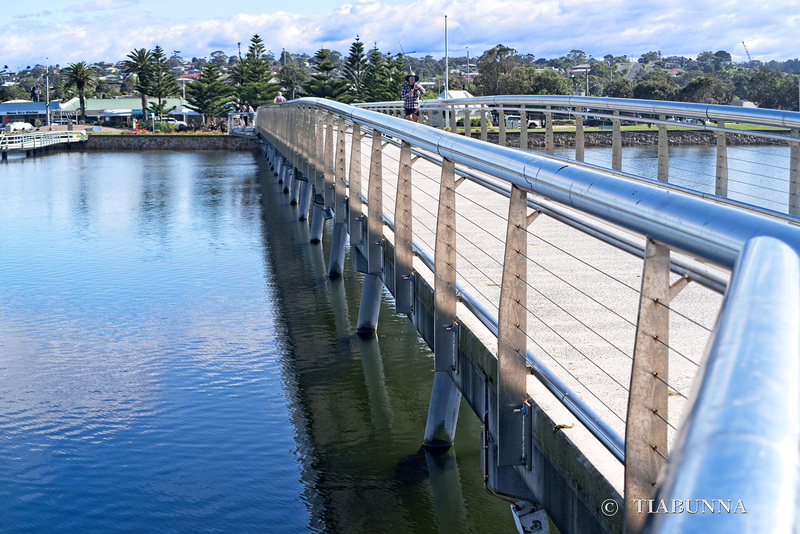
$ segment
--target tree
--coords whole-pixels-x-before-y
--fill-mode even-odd
[[[633,91],[633,97],[639,99],[662,100],[674,100],[677,89],[676,85],[673,79],[663,72],[652,72],[642,76],[634,86]]]
[[[126,71],[126,76],[131,75],[136,76],[135,90],[140,93],[141,98],[142,112],[145,120],[147,117],[147,110],[148,106],[146,93],[149,80],[150,71],[152,68],[152,53],[144,48],[139,49],[135,49],[127,55],[127,60],[123,61]]]
[[[571,92],[571,86],[569,80],[560,75],[554,70],[550,69],[535,73],[534,82],[532,89],[532,94],[543,95],[569,95]]]
[[[293,62],[287,62],[281,69],[279,73],[279,82],[292,100],[301,94],[303,85],[309,76],[308,70]]]
[[[605,90],[605,96],[617,98],[633,98],[633,84],[626,79],[622,78],[618,78],[606,85]]]
[[[206,124],[214,117],[224,112],[232,94],[232,88],[223,82],[219,69],[214,63],[208,63],[197,80],[186,84],[188,107],[204,115]]]
[[[351,44],[350,51],[343,68],[344,74],[351,85],[352,90],[355,94],[357,100],[361,100],[363,92],[363,83],[367,65],[367,61],[364,52],[364,46],[357,35],[355,41]]]
[[[151,103],[149,110],[160,118],[169,111],[166,107],[165,99],[178,93],[179,89],[177,81],[174,75],[172,75],[167,64],[167,59],[162,48],[158,45],[152,50],[152,68],[148,76],[147,92],[158,101],[155,103]]]
[[[211,53],[210,56],[211,57],[210,62],[221,68],[227,64],[227,57],[222,50],[218,50]]]
[[[492,95],[499,94],[499,87],[500,75],[510,73],[514,67],[518,66],[519,60],[514,49],[498,44],[493,48],[484,52],[480,57],[478,61],[478,69],[479,73],[475,79],[476,90],[482,95]]]
[[[232,69],[240,80],[241,87],[239,93],[240,101],[255,107],[269,103],[273,100],[280,88],[278,84],[271,82],[272,75],[269,69],[271,61],[259,35],[255,34],[252,38],[246,56],[237,64],[238,68]]]
[[[82,122],[86,120],[85,105],[85,91],[87,87],[92,88],[96,83],[96,79],[97,73],[87,66],[85,62],[82,61],[77,63],[71,63],[65,71],[66,77],[65,83],[67,87],[75,87],[79,97],[80,107],[80,114]]]
[[[314,63],[314,68],[318,71],[315,75],[303,85],[304,91],[310,96],[321,98],[325,98],[345,102],[352,102],[353,96],[350,90],[350,85],[347,80],[335,79],[332,72],[335,68],[334,64],[330,60],[330,51],[326,49],[319,49],[313,59]]]
[[[659,57],[658,52],[651,51],[644,54],[640,57],[638,61],[645,64],[653,62],[658,61]]]
[[[701,76],[692,80],[678,92],[678,98],[683,101],[690,102],[727,105],[733,98],[733,82],[710,76]]]
[[[368,65],[365,73],[364,82],[364,93],[365,101],[370,102],[392,101],[397,99],[400,95],[393,93],[389,83],[390,78],[389,69],[384,57],[376,47],[370,51],[368,58]]]
[[[762,108],[793,110],[798,109],[798,83],[796,77],[784,74],[779,71],[771,69],[768,67],[762,66],[757,68],[750,81],[749,88],[749,99],[756,103]]]

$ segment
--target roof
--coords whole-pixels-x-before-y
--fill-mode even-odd
[[[7,115],[43,114],[47,114],[47,106],[46,102],[40,102],[20,101],[19,100],[0,103],[0,114]],[[50,111],[58,110],[60,105],[58,101],[51,101],[50,106]]]
[[[141,110],[141,96],[127,96],[129,97],[111,98],[106,99],[94,98],[86,99],[86,112],[93,115],[99,112],[106,111],[137,110]],[[72,111],[76,111],[81,107],[77,98],[74,98],[60,106],[62,110],[67,112]],[[180,98],[166,98],[166,110],[174,106],[179,108],[185,106],[185,101]],[[152,97],[148,97],[148,105],[155,100]]]
[[[473,95],[467,91],[459,90],[450,90],[445,92],[440,93],[436,98],[443,99],[449,98],[453,99],[460,98],[473,98]]]

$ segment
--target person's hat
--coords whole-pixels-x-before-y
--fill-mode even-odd
[[[411,76],[412,77],[416,80],[418,79],[417,75],[414,73],[409,73],[405,78],[406,81],[410,81]]]

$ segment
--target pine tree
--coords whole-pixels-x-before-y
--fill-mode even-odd
[[[241,104],[248,104],[255,108],[261,105],[269,103],[273,100],[280,88],[279,84],[271,82],[271,73],[269,69],[271,60],[259,35],[255,34],[252,38],[246,56],[231,69],[230,80],[236,85],[240,86],[238,93]]]
[[[178,94],[179,89],[177,80],[170,70],[167,64],[167,59],[162,48],[158,45],[152,50],[152,68],[148,77],[146,92],[157,100],[157,103],[151,103],[149,108],[150,112],[159,117],[163,116],[171,110],[166,108],[165,98]]]
[[[224,112],[233,93],[232,88],[223,82],[221,73],[215,64],[209,63],[204,68],[198,80],[186,84],[188,107],[204,115],[206,124],[214,117]]]
[[[326,98],[348,103],[353,100],[353,95],[350,89],[350,84],[347,80],[335,79],[332,73],[335,68],[334,64],[330,60],[330,51],[326,49],[319,49],[313,59],[315,63],[314,68],[319,72],[303,85],[303,89],[309,96],[321,98]]]
[[[364,45],[357,36],[350,48],[350,53],[343,68],[345,76],[351,84],[351,88],[354,93],[357,100],[363,100],[363,86],[365,73],[367,66],[367,61],[364,52]]]
[[[383,55],[375,46],[370,52],[368,58],[368,65],[365,72],[363,94],[366,102],[380,102],[398,100],[399,94],[392,94],[389,83],[390,77],[386,62]]]
[[[136,82],[134,89],[139,92],[141,99],[141,103],[143,118],[147,120],[147,107],[148,109],[147,94],[148,79],[152,65],[152,56],[151,52],[144,48],[139,49],[135,49],[128,54],[127,59],[123,63],[126,69],[126,76],[131,74],[136,76]]]

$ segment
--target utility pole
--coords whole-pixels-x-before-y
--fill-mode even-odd
[[[448,48],[448,44],[447,21],[447,15],[445,15],[445,97],[448,98],[449,96],[449,71]]]

